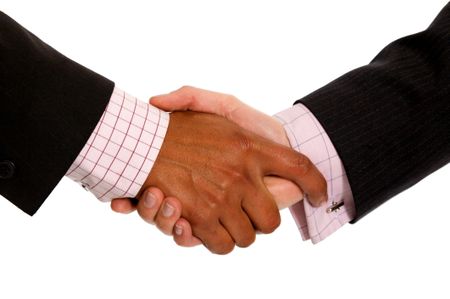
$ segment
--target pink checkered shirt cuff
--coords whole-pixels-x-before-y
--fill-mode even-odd
[[[69,169],[66,175],[94,194],[100,201],[108,201],[118,197],[135,197],[148,176],[156,159],[164,139],[169,124],[169,114],[141,101],[119,89],[115,88],[106,109],[91,136]]]
[[[326,179],[328,184],[328,192],[329,198],[326,206],[317,208],[312,207],[307,200],[303,200],[289,208],[296,222],[304,241],[310,239],[315,244],[326,238],[345,224],[353,219],[355,214],[355,208],[351,190],[344,167],[330,139],[318,121],[310,111],[303,104],[298,104],[275,115],[275,118],[279,120],[283,125],[288,136],[292,148],[309,157]]]

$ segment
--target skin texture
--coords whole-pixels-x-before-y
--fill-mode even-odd
[[[218,253],[227,253],[232,249],[234,242],[239,246],[244,247],[250,245],[254,240],[254,229],[269,233],[279,225],[279,215],[273,214],[273,207],[268,204],[273,193],[279,209],[296,203],[303,197],[299,187],[306,191],[312,204],[318,206],[326,197],[326,182],[307,158],[300,156],[295,157],[293,150],[286,151],[288,143],[283,127],[274,119],[244,104],[232,96],[189,87],[184,87],[170,94],[151,98],[152,104],[166,110],[193,110],[218,114],[239,125],[245,129],[237,128],[238,134],[226,135],[226,142],[221,138],[217,138],[223,131],[224,123],[214,127],[208,122],[210,115],[199,115],[172,113],[171,124],[175,121],[176,132],[181,133],[168,140],[176,140],[175,144],[168,142],[171,147],[170,156],[179,156],[190,142],[184,138],[191,133],[178,127],[183,127],[193,131],[197,141],[199,136],[210,139],[209,144],[203,144],[194,151],[182,153],[186,160],[197,166],[207,165],[200,176],[189,174],[184,166],[174,174],[168,171],[174,165],[173,161],[168,162],[162,148],[158,161],[165,161],[158,171],[152,170],[151,178],[153,173],[161,174],[156,177],[147,181],[139,195],[141,199],[136,207],[128,199],[115,199],[110,206],[117,212],[127,213],[137,209],[141,217],[149,223],[156,223],[159,229],[166,234],[174,234],[175,242],[182,246],[191,246],[203,243],[212,251]],[[273,140],[286,146],[280,148],[274,147],[274,143],[267,144],[267,139],[255,139],[246,128],[259,135]],[[186,197],[203,197],[207,200],[197,205],[192,209]],[[185,178],[190,177],[190,180],[184,181],[185,186],[180,189],[175,188],[174,177]],[[195,129],[186,126],[186,121],[191,118],[203,119]],[[231,180],[224,180],[230,172],[221,173],[230,162],[234,168]],[[151,206],[144,204],[151,193],[158,202]],[[187,195],[183,189],[194,182],[195,190]],[[229,149],[233,154],[240,153],[240,159],[234,161],[227,154]],[[229,200],[236,197],[235,189],[241,190],[240,196],[244,195],[244,200]],[[220,148],[220,156],[211,156],[210,148]],[[219,216],[217,210],[223,211],[224,201],[232,212],[226,212]],[[214,161],[214,166],[198,161],[199,157],[207,157],[209,162]],[[169,196],[165,198],[160,189],[154,188],[145,189],[149,186],[158,186]],[[297,183],[275,177],[270,175],[289,178]],[[219,188],[213,184],[203,183],[220,181]],[[217,199],[217,194],[228,194]],[[209,129],[208,133],[203,131],[206,125]],[[292,177],[292,167],[297,171]],[[250,184],[261,189],[250,188]],[[203,152],[199,155],[195,155],[198,150]],[[214,219],[205,218],[203,213]],[[211,130],[217,132],[210,136]],[[180,166],[178,159],[175,165]],[[162,212],[173,212],[169,215]],[[243,181],[248,184],[239,185]],[[177,198],[185,198],[181,202]],[[239,201],[241,208],[239,212]]]

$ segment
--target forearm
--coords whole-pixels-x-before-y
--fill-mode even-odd
[[[304,200],[291,206],[290,210],[302,235],[303,240],[311,239],[314,244],[326,238],[354,218],[355,210],[352,192],[348,180],[343,164],[334,146],[327,133],[311,112],[302,104],[298,104],[275,115],[275,117],[282,123],[290,142],[291,147],[295,150],[307,156],[316,166],[325,178],[327,182],[328,198],[326,205],[316,208],[310,205],[308,201]]]
[[[308,107],[317,118],[331,139],[344,164],[355,200],[357,220],[393,196],[411,186],[450,161],[450,117],[450,88],[449,84],[450,72],[450,3],[426,31],[397,40],[388,46],[368,65],[353,71],[332,82],[321,89],[298,101]]]
[[[0,178],[0,193],[9,200],[28,214],[34,214],[63,176],[86,142],[105,109],[114,87],[114,83],[67,58],[46,44],[6,15],[0,12],[0,99],[1,103],[0,116],[0,161],[8,161],[15,165],[10,177]]]

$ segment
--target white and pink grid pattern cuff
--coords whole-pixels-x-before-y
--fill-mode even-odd
[[[84,147],[69,169],[66,175],[94,194],[100,201],[108,201],[118,197],[135,197],[147,178],[158,155],[168,127],[169,119],[169,114],[141,101],[115,87],[113,93],[104,113]]]
[[[309,204],[307,200],[303,200],[289,208],[301,233],[303,240],[311,239],[314,244],[321,241],[344,225],[353,219],[355,214],[355,208],[351,189],[342,163],[330,139],[318,121],[310,111],[303,104],[298,104],[275,115],[275,116],[284,126],[292,148],[307,156],[324,176],[328,184],[328,201],[325,207],[314,208]]]

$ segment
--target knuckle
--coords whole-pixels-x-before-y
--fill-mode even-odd
[[[225,98],[226,103],[232,105],[230,104],[236,103],[241,101],[235,96],[230,94],[227,94],[226,93]]]
[[[155,213],[153,211],[149,211],[143,210],[138,208],[138,213],[141,218],[145,221],[150,224],[155,224]]]
[[[260,231],[265,234],[268,234],[273,232],[280,226],[281,222],[281,218],[279,213],[278,212],[276,213],[272,213],[266,217],[263,223],[261,224]]]
[[[170,223],[166,220],[163,220],[159,218],[158,217],[155,221],[155,224],[158,229],[163,233],[167,235],[172,235],[172,231],[171,227],[172,227]]]
[[[163,234],[168,235],[172,235],[172,232],[163,224],[159,224],[161,223],[156,222],[156,226]]]
[[[177,236],[174,236],[174,242],[179,246],[183,247],[187,247],[188,245],[185,239],[182,238]]]
[[[193,90],[193,87],[188,85],[184,85],[178,89],[177,92],[186,93],[184,92],[189,92]]]
[[[246,153],[250,152],[253,148],[254,146],[252,138],[246,134],[244,134],[241,132],[237,132],[235,137],[234,140],[234,144],[236,148],[237,151],[245,154]]]
[[[225,94],[224,100],[222,102],[222,109],[220,110],[225,111],[224,117],[230,120],[234,119],[234,116],[241,107],[239,99],[233,95],[231,95]]]
[[[239,247],[244,248],[248,247],[255,242],[256,236],[256,235],[254,231],[252,233],[248,233],[245,237],[242,238],[235,244]]]
[[[220,178],[217,182],[217,187],[214,192],[210,197],[210,202],[215,203],[217,208],[227,204],[234,199],[232,190],[236,190],[237,188],[241,188],[247,181],[247,175],[243,173],[244,171],[238,168],[230,167],[230,169],[222,169],[222,173]]]
[[[183,86],[174,92],[180,96],[182,96],[186,102],[187,105],[190,106],[194,105],[196,101],[195,92],[195,88],[191,86],[186,85],[184,86]]]
[[[216,254],[223,255],[227,254],[233,251],[235,244],[231,241],[227,242],[221,242],[220,244],[213,246],[215,247],[210,248],[211,251]]]
[[[236,96],[229,94],[227,95],[229,99],[235,102],[238,101],[240,101]]]
[[[156,223],[154,219],[154,218],[149,217],[143,218],[145,217],[142,217],[144,220],[145,221],[148,223],[152,225],[156,225]]]
[[[215,218],[215,213],[213,212],[215,204],[210,204],[210,208],[206,207],[200,208],[196,211],[192,218],[192,220],[193,224],[199,226],[203,227],[208,228],[209,224],[213,223],[216,217]]]
[[[227,202],[228,197],[228,193],[227,193],[225,188],[226,188],[230,185],[228,184],[227,184],[228,186],[221,186],[223,187],[222,190],[217,191],[215,195],[214,193],[213,201],[210,204],[210,208],[213,209],[219,207],[217,206],[221,206]]]
[[[302,173],[300,174],[304,174],[308,173],[311,168],[311,161],[304,155],[300,154],[296,157],[294,166],[295,164],[296,168]]]
[[[231,190],[231,188],[235,188],[239,185],[240,185],[247,180],[243,173],[237,170],[233,170],[231,171],[230,171],[227,178],[222,181],[222,185],[221,186],[223,190]],[[222,192],[223,202],[227,202],[229,198],[229,196],[228,192]]]

